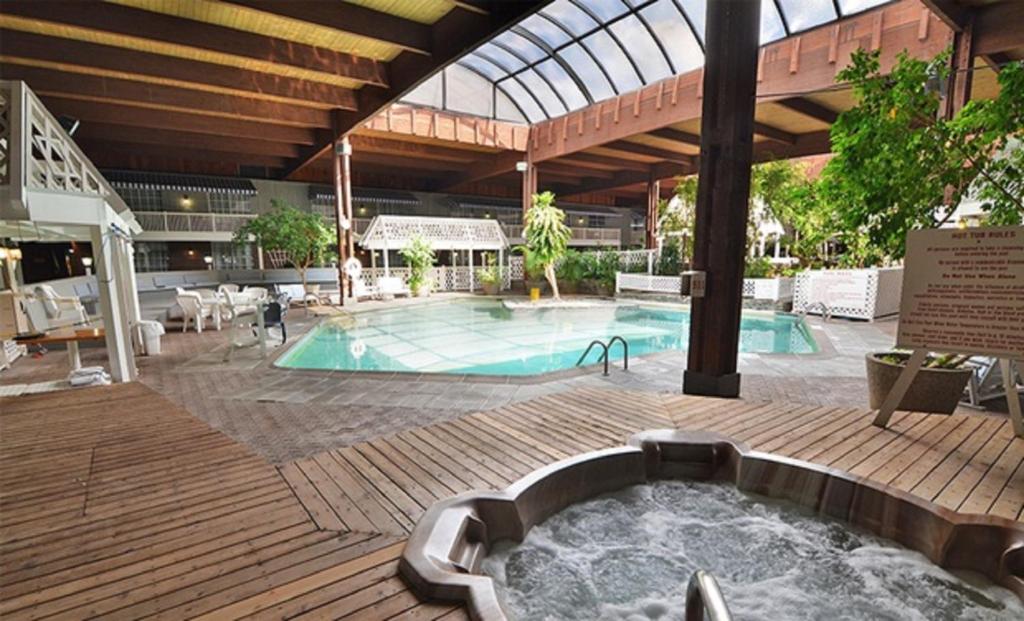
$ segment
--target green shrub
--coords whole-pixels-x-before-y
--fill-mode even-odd
[[[420,236],[416,236],[410,240],[406,246],[399,251],[410,270],[409,285],[412,292],[417,292],[424,287],[429,288],[432,284],[428,275],[436,260],[436,255],[430,243]]]
[[[775,268],[771,261],[768,257],[761,257],[753,259],[748,259],[745,266],[744,273],[744,278],[769,278],[774,276]]]

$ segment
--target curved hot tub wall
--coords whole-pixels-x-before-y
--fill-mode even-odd
[[[480,564],[492,542],[507,539],[521,542],[531,527],[572,504],[606,492],[660,478],[731,481],[739,490],[795,503],[829,517],[848,522],[925,554],[931,561],[946,568],[976,571],[1024,598],[1024,525],[998,517],[959,514],[897,490],[823,466],[753,451],[741,443],[715,433],[654,430],[633,435],[626,447],[602,450],[563,460],[531,473],[501,492],[471,492],[434,504],[418,522],[403,553],[399,571],[423,597],[465,601],[474,619],[505,619],[492,579],[479,573]]]

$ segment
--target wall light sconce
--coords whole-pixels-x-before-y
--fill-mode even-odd
[[[524,161],[518,161],[515,166],[517,172],[523,173],[527,172],[529,166],[528,162]]]
[[[187,255],[190,257],[194,257],[195,255],[195,250],[191,249],[187,250]]]
[[[583,218],[578,218],[577,223],[582,225],[583,224],[585,223],[585,219]]]
[[[193,200],[186,194],[182,195],[181,203],[182,207],[186,208],[190,208],[193,204]]]
[[[367,211],[366,207],[360,207],[358,211],[358,212],[360,215],[364,215],[368,212]]]
[[[206,263],[207,267],[208,270],[212,270],[213,258],[213,257],[208,255],[203,257],[204,262]]]
[[[92,274],[93,258],[91,257],[87,257],[83,256],[81,260],[83,266],[85,270],[87,276]]]

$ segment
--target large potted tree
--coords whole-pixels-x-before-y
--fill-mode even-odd
[[[304,290],[308,293],[315,293],[319,286],[310,286],[307,280],[308,269],[327,260],[330,249],[335,240],[335,235],[319,214],[303,211],[278,199],[273,199],[271,210],[260,215],[241,226],[234,234],[234,242],[239,243],[246,243],[252,240],[265,251],[281,253],[288,263],[298,271]]]
[[[949,354],[928,356],[899,404],[897,409],[948,414],[953,413],[973,372],[972,368],[963,366],[970,356]],[[866,354],[866,370],[869,392],[869,404],[872,409],[879,409],[905,367],[911,354],[903,352],[882,352]]]
[[[523,234],[526,241],[527,260],[542,266],[544,276],[551,287],[553,299],[560,300],[555,270],[556,263],[565,254],[571,235],[571,230],[565,223],[565,213],[554,205],[555,196],[552,192],[546,191],[532,196],[532,208],[526,213]]]
[[[436,254],[431,244],[421,236],[417,235],[410,240],[405,247],[401,249],[400,253],[410,270],[409,285],[413,295],[418,297],[429,295],[434,283],[430,276],[430,272],[436,261]]]

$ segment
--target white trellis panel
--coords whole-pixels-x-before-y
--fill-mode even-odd
[[[433,281],[435,291],[470,291],[470,272],[468,266],[451,267],[447,266],[438,266],[433,268],[430,277]],[[364,268],[361,273],[362,280],[369,286],[377,286],[379,278],[385,275],[384,268]],[[410,274],[409,268],[405,267],[390,268],[390,277],[397,277],[407,284]],[[475,288],[479,290],[479,283],[475,283]]]
[[[464,218],[453,218],[410,216],[380,215],[373,219],[358,243],[365,248],[375,250],[403,248],[413,238],[420,237],[430,243],[435,250],[496,250],[508,248],[508,241],[499,223],[495,220]]]
[[[819,303],[827,306],[832,316],[869,320],[898,314],[902,283],[903,268],[871,268],[850,270],[817,270],[803,272],[797,276],[794,291],[794,312],[822,313]]]
[[[678,276],[659,276],[647,274],[616,272],[616,293],[625,290],[630,290],[680,295],[683,280]]]
[[[743,297],[759,300],[778,301],[790,301],[793,297],[793,283],[794,279],[789,277],[779,277],[775,278],[752,278],[744,279],[743,288]]]

